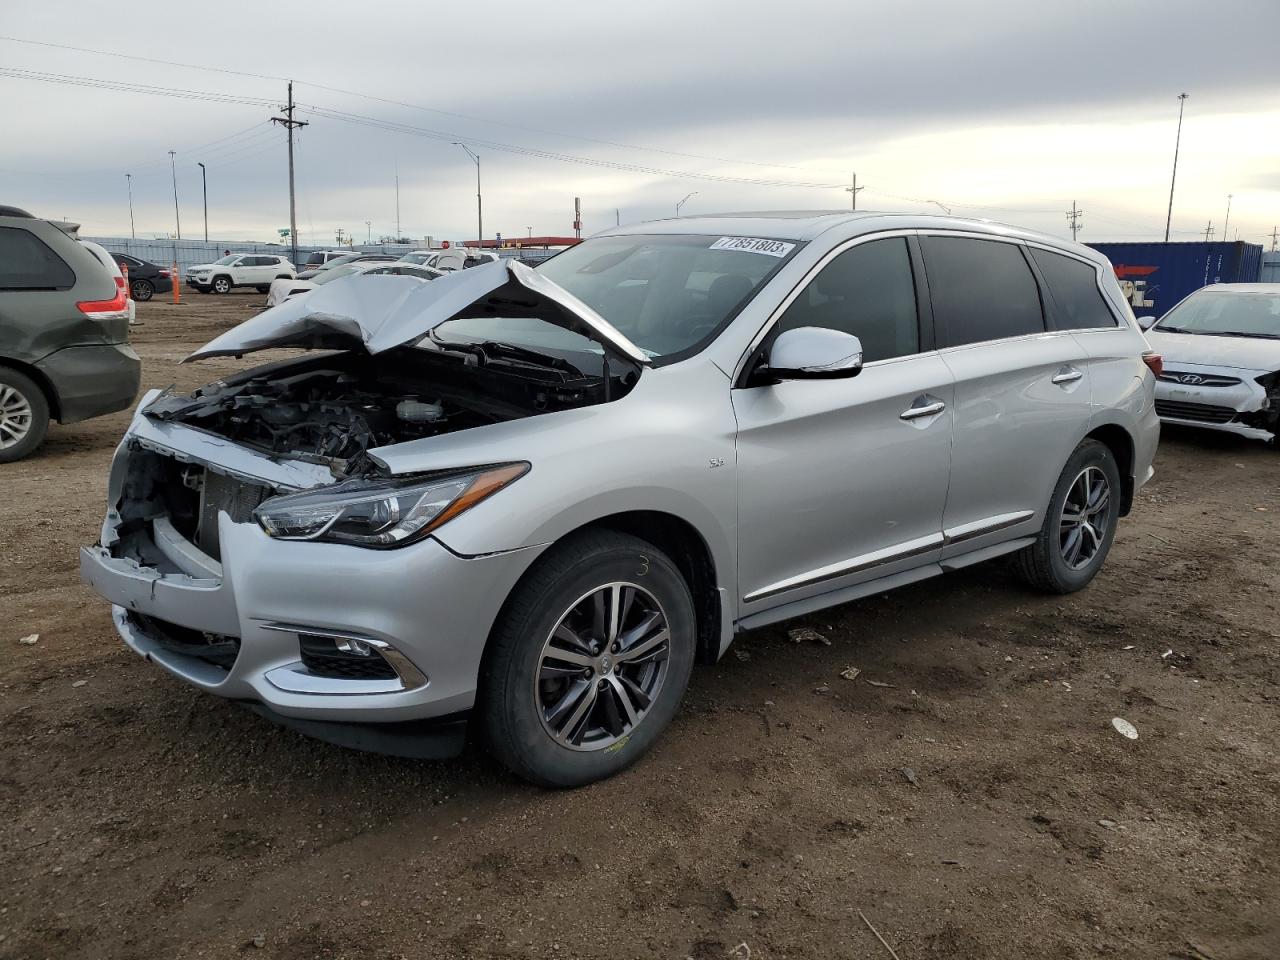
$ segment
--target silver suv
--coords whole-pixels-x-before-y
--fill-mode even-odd
[[[252,369],[189,394],[148,393],[115,457],[100,544],[82,550],[82,577],[112,603],[116,627],[130,647],[185,680],[303,730],[342,743],[425,757],[457,751],[468,721],[509,768],[541,785],[579,785],[621,770],[647,750],[675,714],[695,662],[718,659],[737,633],[1011,553],[1030,582],[1053,593],[1080,590],[1098,573],[1137,488],[1149,479],[1158,436],[1152,356],[1105,259],[1083,246],[990,223],[917,216],[807,213],[686,218],[619,229],[589,239],[533,270],[514,261],[492,263],[423,284],[409,278],[352,276],[264,312],[211,342],[191,359],[284,346],[318,348],[323,354]]]

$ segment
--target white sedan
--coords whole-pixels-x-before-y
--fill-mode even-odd
[[[441,271],[425,266],[396,261],[390,262],[373,262],[353,263],[325,270],[310,280],[281,278],[271,283],[266,303],[266,307],[273,307],[297,295],[304,294],[317,287],[341,278],[358,274],[365,275],[390,275],[409,276],[428,281],[446,275]]]
[[[1155,405],[1161,420],[1170,423],[1223,430],[1261,439],[1280,437],[1280,284],[1211,284],[1186,297],[1157,322],[1143,317],[1150,345],[1163,356],[1164,369],[1157,382]]]

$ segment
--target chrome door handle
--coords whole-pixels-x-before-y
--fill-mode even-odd
[[[946,404],[942,401],[937,401],[924,405],[910,407],[900,415],[900,419],[904,421],[910,421],[927,417],[933,416],[942,412],[946,409]]]
[[[1052,383],[1061,385],[1078,381],[1083,378],[1083,374],[1080,370],[1065,370],[1055,375],[1052,379]]]

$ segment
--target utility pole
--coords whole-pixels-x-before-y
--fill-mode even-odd
[[[131,230],[131,238],[136,240],[136,233],[134,223],[134,214],[132,205],[131,182],[131,174],[126,173]]]
[[[295,107],[292,94],[292,81],[289,80],[287,90],[287,104],[283,109],[285,117],[272,117],[270,122],[280,124],[287,129],[288,150],[289,193],[291,250],[291,261],[296,265],[298,256],[297,245],[296,206],[294,164],[294,129],[308,125],[308,122],[298,121],[293,118]]]
[[[171,172],[173,180],[173,184],[175,208],[175,216],[177,239],[181,240],[180,215],[179,217],[178,196],[176,182],[176,168],[174,164],[175,151],[172,150],[168,151],[171,160]]]
[[[620,208],[615,208],[615,225],[620,227]]]
[[[208,241],[208,227],[207,204],[207,181],[205,164],[201,162],[196,162],[202,171],[202,187],[204,215],[204,239],[207,244]]]
[[[462,148],[474,162],[476,166],[477,194],[477,250],[483,248],[482,203],[480,158],[464,144],[459,142],[453,144]]]
[[[866,188],[857,186],[857,182],[856,171],[852,175],[851,186],[844,189],[851,194],[851,209],[856,210],[857,193]]]
[[[1066,215],[1070,226],[1073,242],[1077,237],[1077,232],[1080,227],[1079,219],[1084,212],[1076,207],[1076,201],[1073,200],[1072,209]]]
[[[1231,203],[1233,195],[1228,193],[1227,198],[1227,202],[1226,215],[1224,221],[1224,225],[1222,233],[1224,240],[1229,239],[1228,229]]]
[[[581,216],[581,199],[575,196],[574,207],[575,209],[573,226],[575,231],[575,238],[581,239],[581,229],[582,225]]]
[[[371,221],[366,219],[366,227],[367,231],[366,240],[366,244],[371,244]]]
[[[697,195],[697,190],[688,194],[675,205],[675,215],[679,218],[681,209],[686,202],[693,196]]]
[[[1175,150],[1171,180],[1170,195],[1164,242],[1169,242],[1174,191],[1174,186],[1176,182],[1176,172],[1180,142],[1180,137],[1185,101],[1190,95],[1184,92],[1178,95],[1179,107],[1179,114],[1175,144]]]
[[[400,198],[398,174],[398,160],[395,166],[395,199],[396,221],[396,242],[398,243],[402,235],[401,231],[400,208]]]
[[[1271,235],[1271,239],[1272,243],[1271,248],[1271,252],[1277,252],[1277,245],[1280,240],[1280,227],[1273,226],[1273,231]]]
[[[1215,231],[1211,221],[1210,220],[1207,227],[1204,232],[1205,236],[1205,242],[1211,242],[1212,238]]]

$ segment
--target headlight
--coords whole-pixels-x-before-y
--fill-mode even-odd
[[[530,468],[528,463],[514,463],[428,480],[400,481],[350,481],[319,491],[283,496],[266,501],[254,511],[254,517],[268,536],[279,539],[325,541],[377,548],[395,547],[414,542],[522,476]]]

